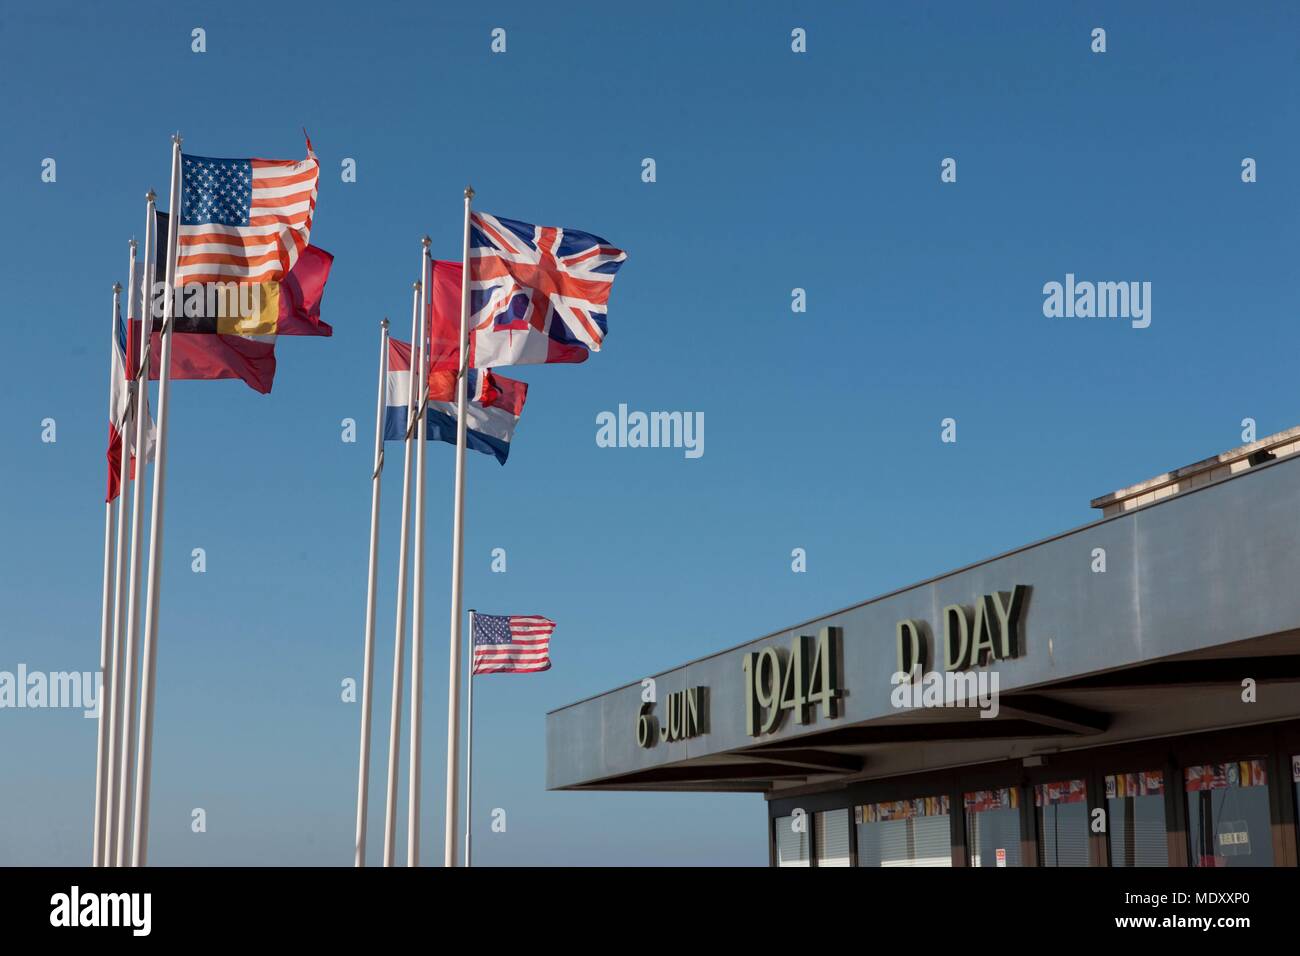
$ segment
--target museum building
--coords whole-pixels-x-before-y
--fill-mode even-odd
[[[1300,426],[1095,499],[1101,517],[1090,524],[771,634],[550,712],[547,716],[547,786],[557,790],[754,791],[767,799],[769,862],[777,866],[1297,866],[1297,807],[1300,784]]]

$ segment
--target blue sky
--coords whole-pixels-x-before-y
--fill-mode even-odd
[[[350,864],[359,709],[340,700],[340,680],[360,676],[376,341],[385,314],[405,338],[422,233],[444,259],[459,255],[461,188],[472,181],[485,212],[599,233],[629,252],[611,300],[607,346],[586,365],[515,369],[533,387],[508,466],[474,455],[468,465],[465,605],[502,613],[543,613],[557,621],[551,672],[478,683],[475,817],[506,810],[506,834],[475,830],[479,863],[765,864],[764,805],[758,796],[545,792],[544,712],[659,670],[1090,520],[1089,498],[1240,443],[1244,416],[1264,435],[1300,421],[1291,366],[1297,299],[1298,8],[1286,3],[903,4],[367,5],[138,4],[131,9],[49,2],[0,13],[0,188],[5,216],[0,252],[11,357],[0,419],[0,670],[93,670],[98,659],[106,384],[105,330],[112,282],[126,280],[126,239],[143,234],[145,190],[166,191],[171,131],[197,155],[299,158],[306,126],[324,166],[312,241],[337,257],[323,307],[335,337],[281,341],[275,391],[264,397],[235,382],[179,382],[172,393],[150,861],[157,864]],[[77,711],[1,711],[0,863],[78,863],[88,860],[96,726]],[[430,446],[423,860],[441,861],[452,448]],[[380,845],[400,481],[391,472],[384,498],[370,861]],[[1152,282],[1152,323],[1044,318],[1042,286],[1071,272],[1081,279]],[[618,408],[704,412],[706,451],[597,448],[595,416]],[[958,442],[940,443],[942,418],[958,420]],[[807,549],[808,573],[790,572],[792,548]],[[507,549],[508,573],[489,572],[494,547]],[[807,54],[790,52],[792,28],[807,29]],[[1090,31],[1107,29],[1107,53],[1090,53]],[[492,28],[507,30],[507,53],[489,52]],[[957,183],[939,182],[944,157],[958,160]],[[1241,182],[1242,158],[1258,161],[1258,183]],[[355,445],[339,440],[345,417],[360,423]],[[790,311],[792,288],[807,289],[807,313]],[[207,53],[191,53],[192,28],[207,30]],[[192,548],[206,549],[207,573],[190,572]],[[207,811],[207,834],[189,830],[194,807]],[[656,159],[657,183],[641,182],[642,158]],[[40,442],[45,417],[57,420],[57,443]],[[41,182],[43,158],[57,160],[57,182]],[[356,159],[357,183],[339,181],[346,157]]]

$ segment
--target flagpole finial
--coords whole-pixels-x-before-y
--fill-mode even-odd
[[[466,185],[464,192],[464,196],[466,200],[471,200],[475,195],[475,191],[471,185]]]
[[[172,137],[172,143],[177,146],[181,145],[182,141],[183,141],[180,133],[177,130]]]
[[[389,321],[386,316],[381,322],[381,329],[386,332],[389,328]]]
[[[120,294],[121,289],[122,287],[120,283],[116,282],[113,285],[112,289],[115,295]]]
[[[133,236],[129,241],[129,246],[133,256],[137,248],[137,241]]]
[[[422,238],[421,243],[425,251],[427,252],[431,246],[432,240],[427,234]]]
[[[413,290],[418,291],[421,287],[421,282],[417,280],[417,281],[413,282],[412,285]]]
[[[154,203],[156,200],[156,193],[151,188],[146,194],[146,199],[148,203]]]

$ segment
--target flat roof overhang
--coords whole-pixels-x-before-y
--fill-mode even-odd
[[[640,680],[547,714],[548,789],[779,792],[785,788],[843,782],[1300,716],[1300,458],[1285,458],[1193,491],[1118,515],[654,675],[659,702],[691,686],[708,688],[701,734],[641,747],[635,729],[642,705]],[[892,674],[897,670],[896,623],[906,618],[927,623],[932,662],[942,651],[942,612],[948,604],[970,605],[986,594],[1009,591],[1016,585],[1026,586],[1018,656],[977,669],[998,675],[998,714],[991,719],[970,708],[899,709],[891,704]],[[840,628],[840,715],[829,719],[817,706],[803,725],[788,717],[770,734],[750,737],[745,718],[744,657],[769,646],[788,647],[796,635],[816,636],[823,627]],[[1252,704],[1242,701],[1242,681],[1250,678],[1261,688]],[[1094,570],[1096,549],[1105,551],[1105,572]]]

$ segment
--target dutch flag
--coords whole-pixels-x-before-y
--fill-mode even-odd
[[[505,378],[486,370],[470,369],[469,373],[467,403],[466,448],[494,455],[503,465],[507,459],[514,431],[524,406],[528,387],[526,383]],[[411,394],[411,345],[390,337],[385,392],[384,439],[389,441],[405,439],[408,421],[408,401]],[[455,372],[435,371],[430,374],[427,426],[427,439],[455,444],[457,439],[455,382]]]

